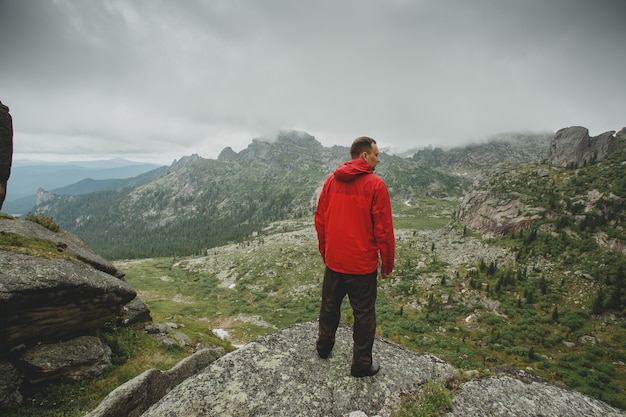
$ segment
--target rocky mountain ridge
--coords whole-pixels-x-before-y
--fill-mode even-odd
[[[457,172],[465,172],[476,173],[486,167],[498,165],[503,162],[514,163],[540,162],[548,156],[551,141],[554,135],[553,133],[509,133],[494,136],[481,143],[476,143],[445,150],[439,147],[430,147],[418,150],[411,158],[435,166],[453,170]]]
[[[245,149],[237,153],[226,147],[215,161],[194,155],[177,160],[163,176],[147,184],[116,191],[109,191],[80,196],[61,196],[40,192],[37,206],[33,210],[53,217],[64,229],[81,236],[91,247],[109,258],[159,256],[174,252],[181,255],[196,253],[231,242],[240,242],[257,233],[271,222],[311,216],[316,194],[325,177],[341,163],[349,158],[347,147],[324,147],[312,136],[304,132],[283,131],[275,139],[257,138]],[[533,153],[527,149],[548,149],[549,141],[543,135],[511,138],[501,146],[495,142],[472,146],[471,151],[460,149],[441,151],[446,155],[458,155],[469,152],[473,155],[469,165],[457,156],[433,161],[426,158],[405,158],[384,154],[376,173],[385,179],[393,200],[402,203],[416,203],[423,198],[458,198],[464,195],[476,170],[493,160],[522,160],[539,158],[540,151]],[[157,233],[169,236],[166,242],[155,237]],[[481,149],[488,152],[482,161],[478,156]],[[529,146],[525,140],[542,146]],[[501,154],[519,148],[524,150]]]

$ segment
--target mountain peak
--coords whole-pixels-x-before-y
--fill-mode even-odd
[[[184,156],[179,160],[174,160],[170,167],[172,169],[177,169],[194,161],[201,158],[200,157],[197,153],[193,153],[195,154]]]
[[[236,154],[230,147],[225,148],[220,154],[218,160],[233,160],[254,161],[259,160],[264,161],[268,161],[272,160],[274,156],[283,153],[288,153],[297,161],[301,156],[309,154],[314,150],[321,150],[322,146],[320,142],[315,139],[315,137],[305,132],[292,130],[280,130],[277,135],[271,138],[265,137],[260,137],[254,138],[247,148]]]

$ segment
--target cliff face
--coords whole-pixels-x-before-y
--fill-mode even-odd
[[[555,135],[551,143],[548,158],[553,166],[565,166],[571,164],[582,165],[603,158],[618,149],[618,143],[615,135],[615,131],[609,131],[595,137],[590,137],[588,129],[582,127],[577,126],[560,129]]]
[[[457,219],[471,229],[484,235],[498,237],[528,229],[542,218],[545,210],[539,207],[530,207],[525,204],[530,197],[522,194],[514,194],[505,199],[496,194],[489,191],[478,190],[467,194],[464,198],[457,212]]]

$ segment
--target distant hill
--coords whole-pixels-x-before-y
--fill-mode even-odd
[[[136,162],[122,159],[61,163],[49,163],[25,161],[18,160],[14,161],[9,181],[6,200],[11,201],[26,196],[35,194],[39,188],[50,190],[66,186],[88,178],[96,180],[131,178],[161,166],[157,164]]]
[[[79,235],[98,252],[109,258],[127,258],[194,254],[204,252],[208,248],[242,241],[259,233],[273,221],[311,217],[316,203],[316,195],[325,177],[349,157],[349,148],[340,146],[324,147],[312,136],[303,132],[283,131],[274,139],[255,138],[246,149],[237,153],[226,147],[217,159],[205,159],[195,155],[182,158],[153,181],[131,188],[104,191],[70,197],[52,193],[39,193],[37,210],[51,216],[65,229]],[[452,161],[446,164],[431,164],[418,158],[406,158],[384,154],[375,173],[385,179],[395,206],[425,206],[428,200],[444,200],[459,201],[469,188],[471,176],[461,175]],[[506,161],[510,156],[500,154],[492,159]],[[546,150],[549,145],[549,138],[544,137]]]
[[[32,209],[35,204],[35,196],[39,188],[49,191],[53,191],[58,194],[83,194],[108,189],[114,189],[122,185],[122,181],[115,182],[110,180],[122,180],[136,177],[160,167],[156,164],[135,162],[123,159],[110,159],[112,160],[90,161],[63,163],[50,163],[21,160],[14,161],[7,187],[7,195],[2,211],[12,214],[22,214]],[[79,186],[63,188],[81,182]],[[136,183],[131,183],[136,187]]]

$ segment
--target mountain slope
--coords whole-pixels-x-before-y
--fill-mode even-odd
[[[42,195],[36,210],[53,217],[63,228],[79,235],[93,248],[107,257],[114,258],[145,257],[202,253],[208,248],[242,240],[256,234],[273,221],[311,217],[316,203],[316,193],[326,176],[342,162],[348,159],[348,148],[340,147],[324,148],[314,137],[302,132],[282,132],[275,140],[256,139],[245,149],[237,154],[226,149],[217,160],[189,157],[172,166],[164,175],[149,183],[130,189],[94,193],[78,196]],[[385,155],[377,173],[386,179],[393,198],[398,202],[424,196],[441,197],[460,197],[467,184],[467,180],[437,171],[426,165],[421,165],[410,159]]]
[[[245,149],[236,154],[231,148],[225,148],[216,160],[193,155],[176,162],[156,180],[135,187],[94,193],[80,196],[40,195],[36,210],[51,216],[65,229],[81,236],[91,247],[108,258],[123,258],[197,254],[209,248],[232,242],[239,242],[257,234],[272,221],[312,217],[317,193],[325,177],[349,157],[349,147],[324,147],[312,136],[304,132],[284,131],[273,139],[257,138]],[[376,173],[385,180],[398,215],[408,206],[418,211],[412,214],[427,218],[425,211],[436,206],[450,212],[468,189],[474,172],[492,163],[510,161],[534,162],[540,160],[550,143],[546,135],[519,134],[496,138],[491,142],[448,151],[438,150],[436,160],[418,155],[411,158],[382,154]]]

